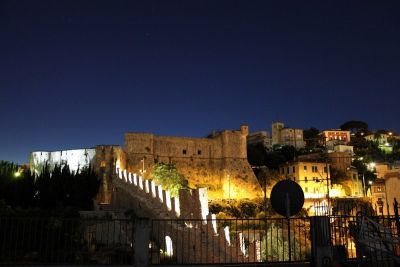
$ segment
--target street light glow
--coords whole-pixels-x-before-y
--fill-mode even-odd
[[[373,169],[376,165],[374,162],[371,162],[370,165]]]

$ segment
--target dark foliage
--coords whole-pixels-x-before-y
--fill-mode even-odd
[[[0,197],[5,203],[13,208],[38,208],[46,210],[50,210],[60,208],[70,207],[87,210],[92,208],[93,203],[92,199],[96,196],[99,188],[100,182],[97,176],[93,171],[91,167],[83,169],[77,173],[71,173],[68,166],[56,166],[51,172],[46,165],[40,176],[35,178],[28,170],[21,172],[15,164],[4,162],[0,162]],[[19,173],[18,177],[15,173]]]
[[[368,123],[362,121],[352,120],[344,123],[340,126],[341,130],[349,130],[352,132],[359,132],[368,131]]]
[[[273,152],[267,153],[265,159],[265,164],[268,168],[276,170],[278,170],[280,165],[286,162],[287,160],[285,156],[279,151],[275,151]]]
[[[253,145],[248,145],[247,148],[248,162],[249,160],[250,165],[255,166],[260,166],[264,165],[267,153],[265,147],[261,144],[257,144]]]
[[[303,136],[306,143],[306,147],[309,148],[314,148],[318,146],[319,145],[319,141],[321,138],[320,134],[319,136],[319,130],[316,128],[312,127],[308,129],[305,129],[303,132]]]

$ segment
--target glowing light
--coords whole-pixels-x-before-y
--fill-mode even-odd
[[[372,169],[375,168],[376,164],[374,162],[370,162],[372,163],[369,163],[369,167]]]
[[[238,197],[237,190],[236,192],[235,187],[232,181],[230,180],[226,181],[223,184],[224,198],[229,199],[234,199]]]
[[[341,195],[341,193],[339,189],[334,188],[330,190],[329,193],[330,197],[340,197]]]
[[[18,171],[14,173],[15,178],[16,177],[20,177],[21,175],[22,174]]]
[[[173,256],[173,246],[172,239],[168,236],[165,237],[166,247],[166,255],[169,256]]]

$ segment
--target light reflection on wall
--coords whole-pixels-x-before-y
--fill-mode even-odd
[[[80,149],[57,151],[50,152],[42,151],[32,152],[30,156],[30,166],[31,172],[37,176],[41,174],[46,164],[48,164],[50,171],[54,169],[55,165],[63,165],[67,164],[69,167],[71,172],[76,172],[80,169],[87,167],[91,164],[93,166],[95,158],[95,148],[90,148],[88,149]]]

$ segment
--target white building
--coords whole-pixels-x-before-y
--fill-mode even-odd
[[[66,150],[49,152],[47,151],[38,151],[30,153],[30,169],[36,176],[40,175],[44,168],[46,164],[47,164],[50,171],[54,169],[55,165],[62,165],[60,166],[68,165],[71,172],[76,172],[80,169],[87,167],[91,164],[93,165],[95,160],[96,148],[89,148],[87,149],[82,149]]]

